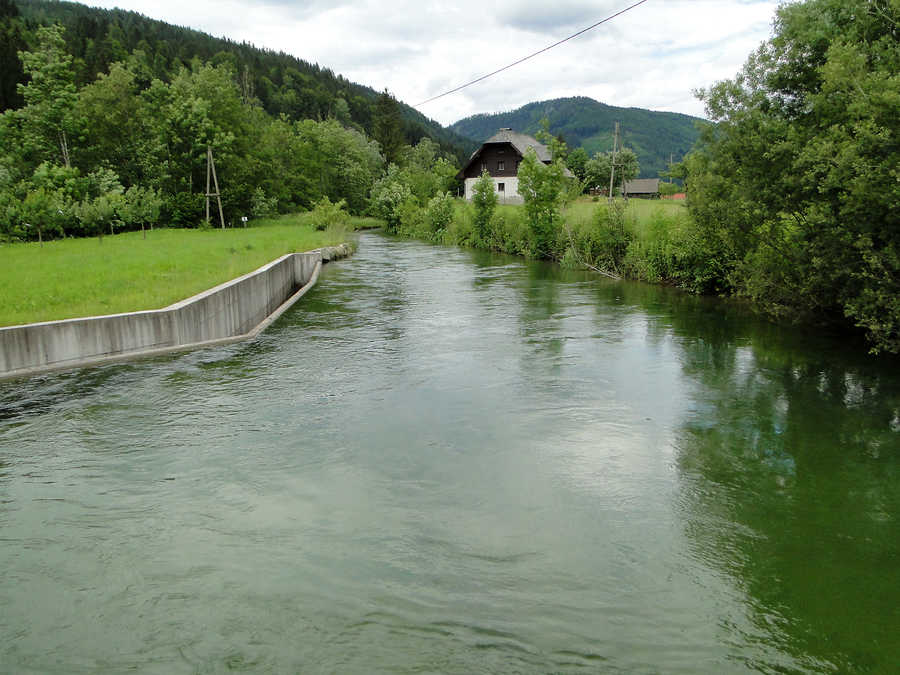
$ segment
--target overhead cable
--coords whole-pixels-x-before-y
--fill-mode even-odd
[[[587,32],[629,11],[648,1],[646,0],[639,0],[639,1],[563,39],[505,66],[457,87],[416,104],[414,107],[419,107],[448,95],[459,91],[472,85],[482,81],[511,68],[545,52]]]

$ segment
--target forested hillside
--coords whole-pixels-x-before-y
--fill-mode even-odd
[[[466,151],[449,134],[388,95],[353,84],[329,71],[282,54],[274,54],[157,22],[129,12],[93,10],[73,3],[23,2],[22,9],[10,0],[0,0],[2,76],[0,85],[0,242],[102,234],[161,225],[196,227],[207,223],[207,192],[220,193],[225,222],[317,207],[325,214],[344,207],[357,214],[369,211],[371,190],[388,167],[418,176],[422,165],[439,178],[433,188],[450,189],[458,156]],[[215,181],[210,185],[210,150],[215,162]],[[220,220],[215,198],[209,221]]]
[[[655,112],[638,108],[625,108],[610,106],[586,97],[573,97],[531,103],[511,112],[470,116],[455,123],[449,127],[457,133],[480,142],[490,137],[501,127],[510,127],[517,131],[533,135],[541,129],[541,119],[548,118],[550,133],[563,137],[571,150],[582,146],[589,156],[612,149],[614,126],[618,120],[625,146],[632,149],[638,157],[641,177],[656,177],[668,169],[670,155],[677,163],[685,156],[700,135],[696,125],[698,119],[684,114],[665,112]]]
[[[293,120],[335,118],[343,122],[352,122],[371,136],[374,131],[375,107],[379,93],[371,88],[351,82],[327,68],[312,64],[285,53],[266,50],[151,19],[132,11],[98,9],[75,3],[46,0],[0,0],[0,36],[5,37],[0,51],[0,111],[22,104],[14,85],[25,80],[15,52],[35,45],[35,27],[57,23],[63,26],[67,52],[73,56],[74,84],[79,87],[91,82],[114,62],[128,61],[145,83],[156,77],[167,83],[183,68],[198,60],[216,65],[228,65],[234,72],[244,98],[256,98],[267,113],[276,116],[282,114]],[[466,156],[474,147],[470,139],[460,137],[403,103],[399,105],[405,142],[412,144],[427,136],[458,157]],[[11,20],[14,6],[18,11],[18,21]]]

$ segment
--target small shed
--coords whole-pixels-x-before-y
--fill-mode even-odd
[[[630,197],[652,199],[656,199],[660,198],[660,178],[654,178],[652,179],[637,179],[625,182],[624,191],[624,197]]]

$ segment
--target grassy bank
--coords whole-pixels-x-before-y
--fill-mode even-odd
[[[550,259],[571,267],[586,266],[617,276],[657,283],[668,283],[703,292],[715,291],[713,281],[722,278],[719,270],[710,269],[714,262],[708,254],[683,202],[632,199],[627,202],[618,199],[611,207],[605,198],[595,201],[588,197],[582,197],[565,207],[554,221],[549,241],[540,242],[528,222],[524,207],[512,205],[497,205],[484,231],[479,234],[474,206],[461,200],[454,200],[451,217],[440,226],[442,220],[428,209],[405,208],[395,229],[399,233],[445,244],[484,248],[524,256]]]
[[[256,223],[252,227],[220,230],[155,229],[144,240],[139,231],[98,238],[48,241],[41,247],[36,243],[0,244],[0,325],[4,326],[59,319],[161,308],[248,272],[286,253],[309,250],[346,241],[349,232],[344,228],[330,228],[320,231],[305,223],[308,213]],[[352,219],[351,226],[366,225],[369,219]]]

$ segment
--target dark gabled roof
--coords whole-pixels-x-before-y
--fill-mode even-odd
[[[625,191],[629,194],[653,194],[659,192],[659,187],[660,179],[656,178],[651,179],[637,179],[625,182]]]
[[[510,143],[518,151],[520,155],[524,156],[529,147],[534,149],[538,159],[542,162],[546,163],[552,160],[551,154],[549,148],[539,142],[534,138],[528,135],[515,132],[511,129],[502,129],[482,144],[484,145],[495,143]]]
[[[515,132],[508,128],[503,128],[483,143],[470,157],[457,176],[462,176],[475,159],[479,156],[486,145],[508,143],[523,157],[529,148],[533,148],[539,161],[548,165],[553,159],[549,148],[529,135]],[[572,173],[566,167],[565,172],[566,177],[573,177]]]

